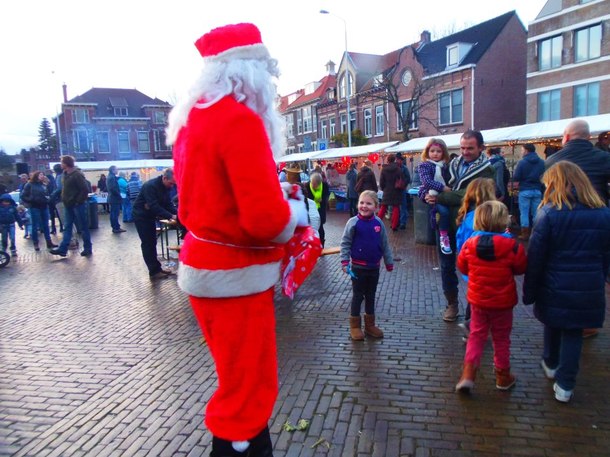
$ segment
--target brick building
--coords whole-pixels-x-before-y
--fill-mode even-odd
[[[298,91],[290,96],[282,98],[280,109],[287,121],[289,152],[305,152],[307,143],[298,133],[305,132],[304,119],[309,115],[312,151],[317,149],[318,143],[326,143],[331,147],[341,146],[332,141],[333,136],[347,132],[347,110],[346,95],[350,88],[350,131],[360,131],[370,144],[431,135],[462,132],[469,128],[486,129],[525,123],[526,59],[527,31],[513,11],[432,42],[429,32],[423,31],[419,41],[384,55],[377,55],[348,52],[344,54],[335,79],[325,78],[318,83],[318,91],[310,93],[305,104],[306,91]]]
[[[60,144],[60,153],[73,155],[79,161],[91,161],[153,159],[165,159],[173,157],[171,149],[165,142],[165,131],[168,115],[172,107],[169,103],[155,98],[151,98],[135,89],[93,88],[83,94],[68,100],[66,87],[64,84],[64,100],[59,118],[59,129],[58,140]]]
[[[610,113],[610,41],[610,0],[548,0],[534,21],[529,24],[527,51],[527,123],[601,114]]]

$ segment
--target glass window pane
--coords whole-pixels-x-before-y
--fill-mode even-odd
[[[560,94],[561,94],[560,90],[551,90],[550,113],[550,120],[556,120],[560,119]]]
[[[589,31],[589,54],[588,58],[591,59],[595,58],[600,57],[601,53],[601,25],[597,25],[590,28]]]
[[[582,116],[586,115],[587,109],[587,85],[582,85],[574,88],[574,116]]]
[[[600,83],[593,83],[588,85],[588,107],[587,111],[588,111],[587,115],[595,115],[599,114],[600,85]]]
[[[576,32],[575,61],[582,61],[587,59],[588,49],[588,30],[584,29]]]
[[[551,64],[550,59],[550,52],[551,44],[549,40],[544,40],[539,43],[539,70],[544,70],[549,69]]]
[[[562,37],[560,36],[552,39],[552,49],[551,66],[554,68],[561,66],[562,46]]]

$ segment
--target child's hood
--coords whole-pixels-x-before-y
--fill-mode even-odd
[[[510,233],[496,233],[479,231],[475,231],[471,237],[476,239],[476,253],[478,258],[491,261],[508,256],[511,251],[516,252],[517,246],[516,242]]]
[[[11,206],[16,206],[16,202],[15,202],[10,194],[6,193],[1,195],[0,196],[0,202],[5,201],[7,201],[11,203]]]

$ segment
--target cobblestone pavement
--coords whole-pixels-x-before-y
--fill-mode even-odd
[[[378,323],[387,336],[380,341],[351,342],[348,337],[348,319],[351,288],[347,277],[340,272],[338,255],[323,257],[293,302],[276,293],[280,393],[270,424],[276,456],[606,456],[610,455],[610,332],[605,328],[598,337],[585,342],[577,388],[571,404],[557,403],[539,365],[541,350],[541,325],[531,316],[531,307],[517,306],[513,336],[512,364],[519,381],[512,392],[497,392],[492,371],[491,351],[488,347],[473,396],[465,399],[452,391],[460,375],[464,348],[457,325],[444,323],[440,317],[443,306],[437,257],[432,246],[414,245],[411,224],[406,232],[389,233],[395,254],[402,259],[393,273],[381,272],[376,312]],[[212,362],[186,298],[171,278],[151,283],[145,271],[134,226],[126,224],[127,233],[112,235],[106,216],[100,216],[100,229],[93,231],[94,256],[82,259],[75,250],[65,259],[34,251],[28,240],[18,239],[19,257],[0,272],[0,456],[208,456],[211,437],[202,424],[204,406],[216,386]],[[348,215],[331,213],[327,225],[328,246],[337,245]],[[285,432],[281,426],[288,420],[294,424],[301,418],[312,421],[306,431]]]

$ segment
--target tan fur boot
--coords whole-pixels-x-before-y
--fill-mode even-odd
[[[519,240],[524,241],[528,241],[530,237],[531,232],[531,228],[529,227],[522,227],[520,231],[520,235],[518,237]]]
[[[447,306],[443,314],[443,320],[447,322],[454,322],[459,315],[458,291],[444,292],[447,301]]]
[[[361,328],[361,316],[350,316],[350,335],[351,339],[357,341],[361,341],[365,339],[364,333]]]
[[[477,369],[472,363],[465,363],[463,368],[463,372],[461,377],[455,388],[456,392],[470,394],[474,387],[474,382],[476,377]]]
[[[516,376],[512,375],[509,369],[495,369],[496,379],[496,388],[500,390],[508,390],[514,386],[516,382]]]
[[[384,336],[383,331],[375,325],[375,315],[364,314],[364,332],[368,335],[374,338],[383,338]]]

